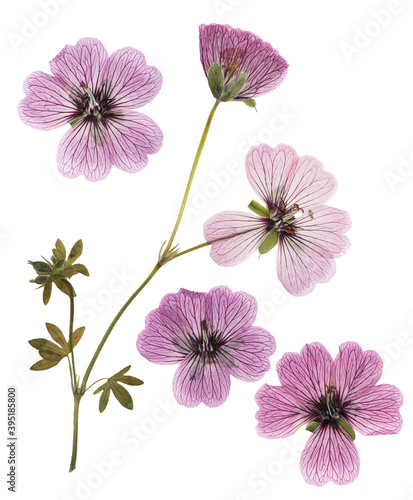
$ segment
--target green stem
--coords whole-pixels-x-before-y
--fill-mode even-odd
[[[85,393],[86,392],[93,386],[99,382],[103,380],[108,380],[108,379],[104,377],[105,378],[101,378],[97,380],[88,387],[85,389]]]
[[[140,286],[130,297],[122,307],[113,320],[109,326],[97,348],[95,353],[92,359],[89,364],[84,376],[81,387],[81,393],[83,394],[85,391],[88,379],[93,368],[99,355],[109,336],[115,326],[125,311],[128,307],[133,301],[136,297],[145,287],[151,280],[158,271],[162,266],[161,264],[157,263],[149,275],[146,279]]]
[[[67,357],[69,368],[71,383],[72,393],[74,393],[74,384],[72,368],[70,360],[70,359],[67,355]]]
[[[75,393],[74,398],[74,417],[73,432],[73,436],[72,453],[70,465],[69,472],[72,472],[76,467],[77,452],[78,436],[78,426],[79,408],[81,396]]]
[[[176,259],[176,258],[184,255],[194,251],[211,245],[216,240],[209,242],[205,242],[178,253],[170,260],[172,260]]]
[[[73,334],[74,316],[74,297],[70,296],[70,311],[69,332],[69,346],[71,354],[72,361],[73,377],[73,390],[75,390],[77,384],[76,375],[75,362],[72,341]]]
[[[214,115],[220,101],[216,100],[207,120],[193,163],[188,181],[178,216],[173,230],[169,240],[163,253],[163,255],[167,255],[172,246],[175,237],[182,218],[187,201],[188,197],[195,174],[198,163],[205,144],[206,140],[212,121]]]

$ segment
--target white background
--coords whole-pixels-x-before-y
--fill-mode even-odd
[[[1,238],[2,375],[1,460],[5,471],[6,452],[6,387],[14,384],[18,389],[18,498],[69,499],[154,498],[246,500],[284,498],[331,499],[365,498],[407,500],[413,498],[413,480],[411,476],[412,406],[411,398],[413,337],[411,200],[413,187],[412,6],[409,0],[285,1],[256,0],[188,1],[55,1],[47,14],[40,1],[24,0],[2,7],[2,99]],[[198,25],[214,21],[252,31],[277,48],[290,64],[288,75],[279,89],[258,100],[258,113],[237,102],[219,106],[188,204],[190,208],[177,236],[183,248],[203,242],[202,223],[220,210],[244,210],[254,196],[244,173],[244,157],[250,145],[266,142],[272,146],[283,142],[320,159],[339,181],[339,189],[330,205],[349,211],[354,225],[349,233],[352,245],[347,255],[338,260],[336,277],[304,298],[289,297],[276,278],[274,251],[258,260],[257,254],[235,268],[218,268],[203,249],[165,266],[122,318],[99,359],[90,381],[110,375],[132,363],[132,374],[145,380],[145,386],[131,388],[136,409],[127,411],[111,399],[104,415],[98,413],[98,397],[88,392],[81,404],[78,468],[68,475],[71,443],[72,405],[67,366],[64,362],[49,372],[30,373],[28,368],[39,357],[26,341],[47,335],[43,322],[52,322],[67,331],[68,299],[54,290],[50,304],[44,308],[39,291],[27,281],[35,276],[25,260],[49,257],[57,236],[69,247],[82,237],[85,251],[80,261],[88,266],[91,277],[75,276],[72,281],[78,293],[75,326],[86,326],[85,336],[76,350],[78,372],[83,373],[97,344],[114,315],[152,268],[160,246],[172,229],[196,147],[213,100],[199,61]],[[98,183],[65,179],[56,171],[56,151],[65,128],[47,132],[36,131],[21,123],[16,112],[24,78],[34,70],[49,71],[48,62],[67,44],[86,36],[99,37],[110,53],[127,45],[139,49],[165,76],[160,96],[140,110],[155,119],[165,133],[164,146],[141,173],[130,175],[114,168],[107,179]],[[264,382],[278,384],[275,363],[286,351],[298,351],[306,342],[321,341],[335,357],[341,342],[357,340],[364,349],[378,350],[386,364],[381,382],[397,385],[406,397],[401,411],[405,422],[400,435],[356,438],[361,460],[359,479],[344,488],[330,483],[320,489],[305,483],[299,470],[299,456],[310,434],[303,429],[287,440],[266,440],[256,436],[254,395]],[[261,308],[257,323],[270,330],[278,342],[271,369],[260,382],[248,383],[233,379],[228,401],[217,409],[179,407],[171,397],[174,368],[151,364],[136,353],[135,342],[148,312],[157,307],[163,295],[183,287],[201,292],[221,284],[255,295]],[[0,482],[1,494],[7,493],[5,472]]]

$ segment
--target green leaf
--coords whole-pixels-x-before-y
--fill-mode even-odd
[[[61,359],[63,359],[62,356],[51,351],[45,351],[39,350],[39,355],[43,358],[51,361],[55,361],[60,362]]]
[[[70,283],[70,282],[63,278],[57,277],[52,277],[53,281],[61,292],[62,292],[70,297],[75,297],[76,295],[75,291],[73,287]]]
[[[43,359],[33,364],[30,368],[30,370],[37,371],[46,370],[51,368],[55,366],[60,362],[58,361],[53,361],[45,359]]]
[[[122,376],[124,377],[116,378],[117,382],[120,382],[128,385],[135,386],[142,385],[144,382],[141,380],[135,377],[131,376]]]
[[[70,252],[67,260],[67,264],[71,264],[77,260],[80,256],[82,254],[83,248],[83,243],[81,239],[75,243]]]
[[[118,378],[122,376],[130,370],[131,366],[132,365],[128,365],[128,366],[124,368],[118,372],[116,373],[111,377],[109,378],[117,380]]]
[[[220,65],[215,61],[210,67],[207,74],[208,82],[211,91],[213,95],[216,99],[220,99],[224,88],[224,77],[222,69]]]
[[[230,101],[236,97],[241,91],[245,84],[246,80],[246,73],[241,72],[230,80],[227,85],[225,85],[223,92],[221,96],[220,100],[224,102]]]
[[[133,401],[131,396],[127,390],[122,386],[115,381],[111,379],[110,378],[109,383],[110,387],[115,397],[122,406],[130,410],[134,409],[133,408]]]
[[[62,357],[66,356],[66,354],[63,349],[62,349],[57,345],[46,339],[40,338],[36,339],[29,340],[29,344],[36,349],[40,351],[49,352],[57,354],[61,356]]]
[[[305,430],[307,430],[311,432],[314,432],[316,429],[321,423],[320,421],[312,421],[312,422],[306,425]]]
[[[55,242],[55,247],[57,247],[52,250],[54,257],[58,260],[56,261],[63,260],[66,258],[66,251],[65,247],[60,239],[57,239],[56,244]]]
[[[62,273],[65,277],[70,278],[75,275],[79,273],[89,277],[89,273],[85,265],[79,264],[75,264],[65,268],[62,272]]]
[[[106,382],[103,384],[97,389],[92,393],[95,394],[96,394],[102,391],[108,384],[108,382]]]
[[[271,230],[266,237],[259,247],[259,253],[262,254],[266,254],[276,246],[278,242],[278,232],[274,230]]]
[[[252,200],[248,206],[248,210],[249,209],[256,214],[262,217],[266,218],[270,218],[270,214],[268,208],[262,205],[254,200]]]
[[[351,438],[354,441],[356,437],[355,431],[354,430],[343,418],[339,418],[338,420],[337,418],[337,422],[342,428]]]
[[[67,343],[64,335],[60,329],[56,326],[50,323],[46,323],[46,327],[52,339],[58,344],[65,350],[67,347]]]
[[[43,292],[43,301],[44,305],[47,305],[50,299],[52,290],[52,281],[49,279],[45,284]]]
[[[108,403],[108,402],[110,394],[110,388],[108,384],[105,384],[103,391],[99,400],[99,410],[101,414],[106,408]]]
[[[243,101],[245,105],[247,105],[249,107],[257,109],[256,108],[256,101],[253,99],[248,99]]]
[[[85,330],[85,327],[80,327],[74,331],[72,336],[71,338],[72,342],[72,346],[73,348],[78,344],[82,337]]]

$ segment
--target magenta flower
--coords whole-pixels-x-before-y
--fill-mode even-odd
[[[234,293],[228,288],[221,286],[212,289],[207,293],[199,293],[181,289],[177,294],[168,294],[163,298],[159,307],[146,316],[145,330],[140,333],[137,342],[137,347],[140,354],[150,361],[161,364],[172,364],[179,363],[173,382],[173,389],[176,400],[181,404],[188,407],[195,407],[202,402],[211,407],[219,406],[227,399],[230,388],[230,375],[245,381],[258,381],[270,367],[269,358],[275,351],[275,340],[265,329],[252,326],[257,314],[257,302],[253,297],[243,292]]]
[[[275,89],[284,79],[287,72],[288,64],[270,44],[263,41],[251,32],[234,29],[230,26],[226,25],[210,24],[212,25],[200,25],[200,50],[201,60],[205,74],[208,78],[211,90],[215,98],[222,101],[236,100],[247,101],[266,94]]]
[[[68,45],[49,63],[53,76],[37,71],[28,76],[24,83],[25,98],[19,103],[19,113],[23,122],[38,130],[51,130],[67,124],[72,125],[59,144],[57,160],[59,170],[65,177],[74,178],[83,174],[90,182],[104,179],[109,173],[113,165],[129,173],[138,172],[146,166],[148,154],[156,153],[162,145],[162,132],[154,121],[145,115],[132,111],[151,101],[159,92],[162,82],[161,74],[156,68],[146,65],[144,54],[130,47],[116,51],[109,57],[106,50],[99,40],[92,38],[83,38],[74,46]]]
[[[354,443],[355,435],[354,429],[366,436],[398,433],[403,425],[399,409],[403,401],[402,393],[395,386],[386,384],[375,386],[381,376],[383,363],[379,355],[374,351],[363,351],[356,342],[347,342],[340,346],[339,353],[334,361],[324,346],[318,343],[308,344],[299,353],[286,353],[277,364],[277,371],[282,387],[276,387],[265,384],[255,396],[260,409],[256,415],[258,422],[257,431],[260,436],[268,438],[283,438],[291,435],[302,425],[307,424],[306,429],[312,432],[301,457],[300,466],[304,478],[308,483],[321,486],[330,481],[340,485],[350,483],[358,476],[360,463],[358,453]]]
[[[324,171],[321,163],[315,158],[308,156],[299,158],[295,150],[287,145],[280,145],[275,148],[263,144],[250,148],[246,160],[246,168],[248,180],[255,191],[265,203],[265,207],[254,201],[248,206],[256,215],[235,211],[222,212],[207,220],[204,225],[204,236],[208,242],[212,242],[210,256],[220,266],[232,266],[242,262],[258,249],[261,254],[268,253],[278,242],[277,272],[279,279],[288,292],[297,296],[305,295],[311,292],[317,284],[329,281],[335,273],[335,259],[345,253],[349,246],[349,242],[345,234],[351,225],[350,217],[346,212],[323,205],[335,192],[337,184],[333,175]]]

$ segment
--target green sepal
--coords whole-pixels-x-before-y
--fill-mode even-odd
[[[306,425],[305,430],[312,432],[314,432],[321,423],[320,421],[312,421],[312,422]]]
[[[37,362],[30,367],[30,370],[36,371],[40,371],[49,369],[57,365],[60,361],[53,361],[46,359],[41,359],[41,360]]]
[[[32,283],[34,283],[40,285],[45,285],[49,277],[45,275],[43,276],[38,276],[34,279],[32,280],[28,280]]]
[[[252,200],[248,206],[248,210],[249,209],[256,214],[262,217],[266,218],[270,218],[270,214],[268,209],[259,203],[254,200]]]
[[[233,100],[240,93],[242,89],[245,85],[246,79],[246,73],[241,72],[230,80],[227,85],[224,86],[223,92],[220,98],[220,101],[227,102]]]
[[[209,87],[213,95],[216,99],[220,99],[224,89],[224,77],[222,69],[220,65],[216,61],[210,67],[208,71],[208,75],[207,75]]]
[[[256,111],[256,101],[253,99],[250,99],[242,101],[246,105],[249,107],[254,108]]]
[[[76,117],[76,118],[69,122],[69,125],[73,127],[80,121],[85,117],[81,116],[80,117]]]
[[[355,440],[356,436],[354,429],[342,418],[340,417],[341,418],[337,419],[337,422],[344,431],[350,436],[353,441]]]
[[[259,252],[261,255],[267,253],[271,250],[277,245],[278,241],[278,232],[274,230],[271,230],[266,237],[259,247]]]
[[[32,265],[32,266],[38,275],[49,276],[52,271],[52,269],[48,263],[42,261],[38,261],[32,262],[34,261],[28,261],[28,264]]]

